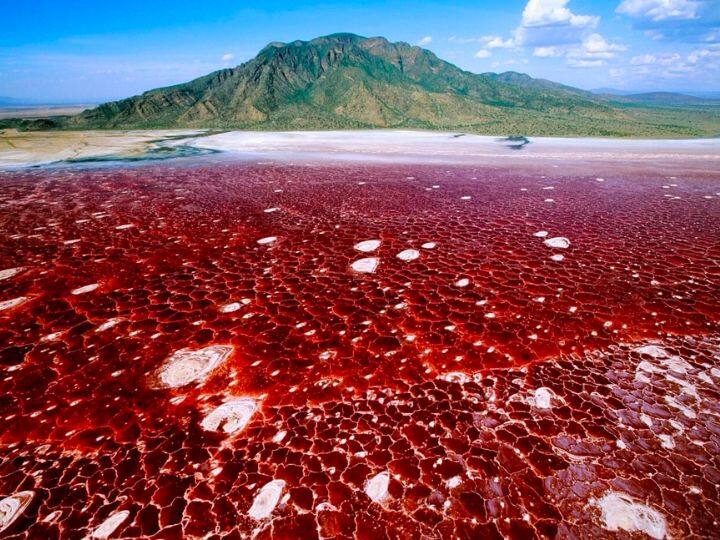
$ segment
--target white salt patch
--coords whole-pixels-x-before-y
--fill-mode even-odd
[[[673,437],[669,435],[663,434],[661,434],[657,436],[661,441],[661,445],[663,448],[670,449],[674,449],[675,447],[675,443]]]
[[[605,529],[612,531],[642,532],[657,540],[665,538],[667,528],[664,516],[654,509],[644,504],[635,501],[627,494],[609,491],[600,500],[591,499],[591,503],[601,510]]]
[[[550,409],[552,405],[551,406],[551,401],[554,396],[554,394],[552,390],[546,387],[540,387],[535,390],[533,396],[533,402],[536,407],[542,409]]]
[[[24,270],[24,267],[16,267],[14,268],[10,268],[2,270],[0,270],[0,281],[13,277],[18,274]]]
[[[96,284],[91,284],[77,288],[71,291],[71,294],[76,295],[81,295],[96,290],[99,286],[99,284],[95,283]]]
[[[248,515],[255,520],[261,520],[270,516],[279,502],[282,493],[285,487],[285,480],[272,480],[263,486],[255,498],[252,505],[248,511]]]
[[[534,234],[535,237],[544,238],[548,236],[548,231],[542,230],[535,233]]]
[[[374,257],[370,257],[357,260],[358,261],[353,262],[351,266],[354,271],[361,273],[374,273],[379,265],[379,259]]]
[[[280,443],[285,437],[287,433],[287,431],[282,430],[284,431],[280,431],[272,438],[273,442],[278,443]]]
[[[242,431],[246,426],[257,409],[257,404],[255,400],[251,398],[240,398],[228,401],[215,409],[202,420],[201,425],[206,431],[218,431],[221,427],[224,432],[230,434]]]
[[[0,311],[10,309],[19,305],[25,302],[28,298],[23,296],[24,297],[19,297],[3,301],[0,301]]]
[[[460,287],[466,287],[469,285],[470,281],[468,278],[463,278],[455,282],[455,286]]]
[[[132,224],[125,224],[123,225],[122,225],[115,227],[117,231],[118,230],[125,230],[134,227],[134,225]]]
[[[112,514],[101,524],[92,531],[89,538],[94,539],[103,540],[109,538],[118,527],[126,520],[129,515],[129,511],[123,510]]]
[[[241,304],[237,302],[233,302],[235,303],[230,303],[222,306],[219,310],[223,313],[231,313],[236,311],[240,309],[241,308]]]
[[[263,245],[275,242],[278,238],[274,236],[269,236],[271,237],[265,237],[258,240],[257,241],[258,244]]]
[[[434,242],[428,242],[423,244],[420,246],[424,249],[433,249],[436,247],[436,243]]]
[[[271,213],[281,210],[277,207],[272,207],[264,210],[265,213]]]
[[[387,472],[381,472],[366,482],[364,490],[370,499],[377,503],[381,503],[388,496],[389,476]]]
[[[462,478],[459,476],[454,476],[446,481],[446,487],[449,489],[453,489],[458,486],[462,483]]]
[[[96,332],[101,332],[111,328],[118,324],[121,320],[120,318],[113,318],[109,319],[100,325],[96,330]]]
[[[565,249],[570,246],[570,242],[567,238],[563,237],[554,237],[544,241],[545,245],[552,248],[556,248]]]
[[[226,360],[233,351],[233,347],[225,345],[213,345],[198,350],[182,349],[175,352],[164,362],[159,371],[159,379],[164,386],[172,388],[182,387],[192,382],[204,380],[212,371]]]
[[[468,375],[462,372],[449,372],[440,376],[439,378],[448,382],[463,384],[468,382],[472,379]]]
[[[670,356],[668,352],[664,349],[656,345],[647,345],[634,349],[634,352],[645,355],[650,356],[654,358],[666,358]]]
[[[29,504],[34,496],[34,491],[21,491],[11,496],[3,498],[0,502],[0,532],[7,528],[19,517]]]
[[[354,249],[355,249],[361,252],[371,252],[377,249],[381,244],[381,240],[366,240],[355,244]]]
[[[555,254],[550,257],[550,259],[556,262],[561,262],[565,259],[564,255],[560,254]]]
[[[471,196],[463,196],[462,195],[461,200],[470,200],[471,198]]]
[[[418,250],[412,249],[409,249],[402,251],[396,255],[397,258],[404,261],[411,261],[419,258],[420,254]]]

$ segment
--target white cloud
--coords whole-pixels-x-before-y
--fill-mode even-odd
[[[486,49],[481,49],[475,53],[475,57],[478,58],[483,59],[488,58],[492,55],[490,51]]]
[[[668,20],[685,20],[696,19],[698,16],[698,12],[701,7],[701,2],[694,0],[622,0],[615,12],[627,15],[634,18],[647,19],[656,22]]]
[[[572,12],[567,6],[569,0],[529,0],[522,14],[522,26],[527,28],[532,27],[563,26],[569,25],[575,27],[593,27],[597,25],[599,17],[584,15],[578,15]]]
[[[511,38],[504,40],[499,36],[489,35],[491,36],[485,36],[481,38],[481,42],[485,43],[485,46],[490,49],[497,48],[511,48],[515,46],[514,40]]]
[[[432,41],[432,36],[424,36],[418,41],[418,45],[420,46],[424,46],[430,44],[433,40]]]
[[[225,53],[227,54],[222,55],[221,60],[224,62],[229,62],[234,59],[234,54],[230,53]]]
[[[521,25],[514,32],[514,39],[516,44],[526,46],[543,47],[578,43],[585,35],[596,27],[600,19],[596,16],[575,14],[567,5],[569,0],[528,0],[522,15]]]
[[[553,46],[548,46],[544,47],[535,47],[533,51],[533,56],[544,58],[555,58],[563,56],[565,52],[562,48]]]
[[[574,68],[591,68],[600,67],[605,65],[605,60],[590,60],[570,58],[567,62],[567,66]]]
[[[636,56],[631,59],[631,65],[639,66],[640,65],[651,65],[656,63],[657,59],[655,55],[649,54],[644,55]]]
[[[593,33],[586,37],[583,41],[581,50],[581,54],[585,57],[591,57],[597,59],[605,59],[614,58],[618,52],[624,52],[628,48],[622,45],[609,43],[599,33]]]

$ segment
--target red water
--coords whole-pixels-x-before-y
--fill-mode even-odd
[[[0,312],[0,525],[2,538],[150,537],[155,538],[439,538],[622,537],[631,533],[607,523],[598,501],[612,492],[651,509],[664,519],[668,537],[720,537],[720,330],[720,183],[717,173],[670,178],[656,170],[616,169],[601,182],[591,175],[444,166],[353,164],[331,166],[226,164],[0,173],[0,270],[15,268],[0,283]],[[202,377],[173,389],[163,384],[162,371],[177,350],[199,351],[211,345],[232,353]],[[254,398],[257,408],[244,428],[229,429],[227,417],[210,428],[202,422],[217,406],[237,398]],[[275,479],[281,489],[260,514],[250,509],[264,486]],[[355,273],[349,265],[364,257],[378,257],[375,273]],[[382,243],[373,253],[360,253],[353,245],[374,238]],[[419,258],[405,262],[395,256],[408,248],[419,251]],[[543,240],[567,237],[566,249],[549,247]]]

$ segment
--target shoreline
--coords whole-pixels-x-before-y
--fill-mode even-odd
[[[229,158],[261,158],[281,161],[338,162],[416,163],[472,165],[529,165],[535,162],[579,165],[591,163],[626,164],[653,161],[676,164],[685,162],[717,164],[720,171],[720,139],[643,139],[572,137],[528,137],[529,143],[520,145],[506,137],[449,132],[414,130],[346,130],[324,131],[241,131],[209,132],[205,130],[111,130],[24,132],[6,130],[0,133],[0,170],[20,170],[32,167],[63,164],[73,165],[88,162],[124,163],[131,161],[149,162],[191,157],[195,151],[221,154]]]

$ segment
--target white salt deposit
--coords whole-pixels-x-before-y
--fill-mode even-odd
[[[91,284],[77,288],[71,291],[71,294],[76,295],[81,295],[96,290],[99,286],[99,284],[95,283]]]
[[[381,244],[381,240],[366,240],[355,244],[354,249],[361,252],[371,252],[376,250]]]
[[[423,244],[420,246],[424,249],[433,249],[436,247],[436,243],[434,242],[428,242]]]
[[[641,347],[634,349],[634,352],[645,355],[650,356],[654,358],[666,358],[670,356],[668,352],[660,346],[654,345],[646,345]]]
[[[96,330],[96,332],[101,332],[111,328],[118,324],[121,320],[120,318],[113,318],[109,319],[100,325]]]
[[[265,213],[271,213],[276,212],[280,210],[278,207],[272,207],[264,210]]]
[[[238,302],[234,302],[222,306],[219,310],[223,313],[231,313],[236,311],[240,309],[242,305]]]
[[[542,230],[535,233],[534,234],[535,237],[544,238],[548,236],[548,231]]]
[[[453,476],[455,477],[452,477],[446,481],[446,487],[449,489],[453,489],[458,486],[462,484],[462,477],[458,476]]]
[[[470,281],[468,278],[463,278],[455,282],[455,286],[460,287],[466,287],[469,285]]]
[[[380,503],[388,497],[389,475],[387,472],[381,472],[366,482],[364,487],[364,491],[372,501]]]
[[[9,527],[22,513],[30,503],[34,495],[34,491],[22,491],[4,498],[0,502],[0,532]]]
[[[272,236],[268,237],[265,237],[258,240],[257,241],[258,244],[263,245],[272,243],[276,241],[278,237]]]
[[[379,259],[374,257],[370,257],[357,260],[358,261],[353,262],[351,266],[354,271],[361,273],[374,273],[379,265]]]
[[[397,258],[404,261],[411,261],[419,258],[420,254],[418,250],[412,249],[409,249],[402,251],[396,255]]]
[[[125,230],[134,227],[134,225],[132,224],[125,224],[115,227],[117,231],[118,230]]]
[[[206,431],[218,431],[221,427],[224,432],[228,434],[232,434],[242,431],[246,426],[257,409],[257,404],[255,400],[251,398],[238,398],[226,402],[216,408],[202,420],[201,425]]]
[[[642,532],[655,539],[662,539],[666,537],[667,529],[665,517],[658,511],[644,504],[637,502],[628,495],[624,493],[609,491],[599,500],[591,499],[591,503],[601,510],[604,527],[610,531]]]
[[[19,297],[3,301],[0,301],[0,311],[13,308],[25,302],[28,298],[23,296],[24,297]]]
[[[16,267],[14,268],[10,268],[2,270],[0,270],[0,281],[13,277],[18,274],[24,270],[24,267]]]
[[[278,503],[281,495],[285,487],[285,480],[272,480],[263,486],[255,498],[252,505],[248,511],[248,515],[255,520],[260,520],[265,519],[271,515]]]
[[[564,259],[564,255],[560,254],[555,254],[550,257],[550,259],[556,262],[562,262]]]
[[[110,537],[119,526],[126,520],[129,515],[129,511],[123,510],[112,514],[102,523],[92,531],[89,537],[91,539],[104,540]]]
[[[544,241],[545,245],[552,248],[556,248],[565,249],[570,246],[570,242],[567,238],[563,237],[554,237]]]
[[[554,396],[554,394],[552,390],[546,387],[540,387],[535,390],[533,396],[532,400],[535,407],[542,409],[547,409],[551,408],[551,401]]]
[[[182,349],[175,352],[164,362],[159,371],[159,380],[165,387],[176,388],[181,387],[196,381],[202,381],[217,367],[223,363],[233,351],[233,347],[226,345],[212,345],[199,350]]]
[[[468,383],[471,379],[466,373],[460,372],[449,372],[440,376],[439,378],[446,381],[461,384]]]

